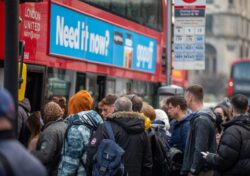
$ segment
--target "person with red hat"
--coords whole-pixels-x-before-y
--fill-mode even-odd
[[[14,135],[12,123],[14,120],[15,110],[15,106],[12,98],[8,91],[4,89],[0,89],[0,175],[3,176],[15,175],[16,176],[34,176],[32,175],[41,176],[47,176],[46,170],[39,161],[26,150],[18,140],[16,140]]]

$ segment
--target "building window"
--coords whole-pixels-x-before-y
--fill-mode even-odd
[[[233,3],[234,5],[234,0],[228,0],[228,3],[232,5]]]
[[[216,53],[217,53],[215,48],[212,46],[208,44],[206,44],[206,51],[205,66],[205,72],[208,73],[212,73],[216,74],[217,70],[217,64]]]
[[[207,4],[213,4],[214,2],[214,0],[207,0],[207,2],[206,0]]]
[[[213,16],[211,15],[206,15],[206,32],[208,33],[212,33],[213,31]]]

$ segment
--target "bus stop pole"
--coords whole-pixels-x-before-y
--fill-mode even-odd
[[[167,0],[167,16],[166,21],[167,19],[166,34],[166,57],[167,59],[166,66],[167,64],[166,69],[167,69],[166,72],[167,85],[171,85],[172,83],[172,0]]]
[[[14,99],[16,111],[15,116],[15,120],[13,123],[13,128],[15,132],[16,135],[17,133],[17,127],[18,121],[17,117],[18,95],[18,49],[19,47],[18,34],[19,8],[19,0],[5,0],[5,48],[4,52],[5,56],[4,61],[4,87],[9,91],[13,98]]]

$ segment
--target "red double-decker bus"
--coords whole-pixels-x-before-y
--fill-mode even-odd
[[[227,95],[230,97],[236,94],[242,94],[248,97],[249,105],[250,105],[250,65],[250,59],[248,58],[241,58],[240,60],[234,61],[231,65],[231,70],[230,77],[228,83],[228,90]]]
[[[107,94],[114,93],[118,95],[135,92],[143,96],[146,101],[153,103],[158,88],[162,83],[166,81],[165,71],[166,67],[165,61],[166,39],[166,4],[165,0],[66,0],[43,0],[42,2],[36,3],[24,3],[20,4],[20,16],[22,20],[19,25],[19,38],[25,42],[24,57],[24,61],[27,65],[27,73],[26,97],[30,99],[33,110],[38,110],[44,102],[48,100],[51,96],[57,95],[69,97],[77,91],[81,89],[86,89],[90,91],[97,102]],[[0,16],[1,20],[0,37],[0,71],[3,71],[4,47],[4,1],[0,0]],[[179,76],[177,81],[180,86],[185,80],[181,82]],[[3,83],[3,75],[0,79]]]

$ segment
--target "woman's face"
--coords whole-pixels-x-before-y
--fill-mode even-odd
[[[222,108],[218,107],[215,109],[214,108],[214,112],[216,115],[220,115],[221,116],[223,121],[225,122],[227,117],[226,118]]]

